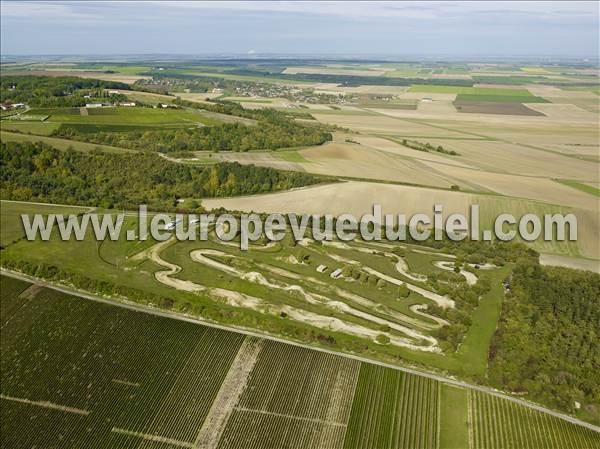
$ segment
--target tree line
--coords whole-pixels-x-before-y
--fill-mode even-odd
[[[271,168],[235,163],[219,163],[208,166],[198,166],[174,163],[152,153],[108,153],[97,150],[87,153],[72,150],[60,151],[41,143],[1,142],[0,147],[0,192],[2,199],[50,202],[111,208],[137,208],[139,204],[146,204],[151,207],[168,211],[178,207],[178,199],[242,195],[288,189],[317,183],[325,179],[305,173],[285,172]]]

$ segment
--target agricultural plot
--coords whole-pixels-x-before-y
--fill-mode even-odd
[[[236,198],[203,200],[203,205],[209,209],[223,207],[228,209],[272,213],[277,212],[334,214],[351,213],[358,217],[371,212],[376,197],[384,213],[409,215],[433,210],[434,204],[443,204],[445,214],[458,213],[468,216],[470,204],[479,204],[482,226],[492,226],[494,220],[500,213],[512,213],[516,218],[530,212],[541,216],[547,213],[575,213],[578,220],[578,242],[557,241],[545,242],[540,239],[532,243],[534,248],[552,253],[588,257],[599,259],[597,230],[598,222],[597,209],[593,209],[595,197],[589,194],[553,181],[530,177],[496,174],[453,166],[423,162],[448,175],[454,175],[458,179],[470,179],[480,191],[486,188],[509,195],[516,196],[527,190],[531,200],[439,190],[428,188],[353,181],[305,188],[287,192]],[[333,205],[330,201],[332,197],[337,199]],[[562,206],[550,203],[550,201],[563,204]]]
[[[145,443],[170,441],[166,447],[181,447],[182,442],[192,447],[199,428],[243,339],[240,335],[92,302],[48,289],[40,289],[12,315],[11,320],[2,327],[2,447],[89,447],[92,441],[94,447],[139,447]],[[5,293],[3,276],[2,309],[18,298]],[[22,423],[29,421],[29,433],[22,433]],[[30,348],[16,352],[16,348]]]
[[[2,447],[19,448],[42,447],[64,448],[83,447],[120,449],[135,448],[229,448],[272,449],[281,447],[333,449],[374,448],[504,448],[509,449],[559,447],[583,449],[598,447],[598,433],[501,398],[445,384],[437,380],[323,352],[204,326],[199,324],[93,301],[4,276],[1,277],[0,304],[2,323],[1,359]],[[470,445],[461,445],[469,434]],[[452,440],[444,433],[452,428]]]
[[[438,420],[439,382],[430,379],[403,373],[376,366],[363,364],[356,389],[354,403],[344,446],[345,449],[357,448],[383,448],[432,449],[438,447]]]
[[[75,108],[31,109],[30,115],[40,115],[45,114],[49,116],[48,121],[52,122],[69,123],[77,123],[95,125],[101,125],[105,124],[112,125],[179,125],[183,123],[209,125],[216,123],[198,112],[189,110],[163,109],[159,109],[136,107],[104,107],[102,108]],[[81,114],[81,109],[85,110],[86,114]]]
[[[597,432],[584,428],[574,426],[557,418],[532,409],[524,408],[515,403],[501,398],[476,391],[471,391],[469,395],[469,410],[473,424],[470,447],[477,449],[511,448],[532,449],[549,449],[558,447],[566,449],[592,449],[600,447],[600,438]]]

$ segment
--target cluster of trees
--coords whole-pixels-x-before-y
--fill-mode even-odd
[[[446,150],[443,146],[439,145],[436,147],[428,143],[423,143],[416,141],[410,141],[406,139],[402,139],[402,145],[419,151],[428,152],[433,151],[444,154],[456,156],[460,156],[460,154],[453,150]]]
[[[535,257],[522,257],[516,264],[509,282],[509,290],[506,296],[498,329],[492,342],[489,357],[489,377],[492,383],[509,391],[526,392],[530,398],[548,405],[572,412],[576,409],[575,401],[590,409],[600,425],[598,410],[600,406],[600,274],[563,268],[542,267]]]
[[[22,76],[2,76],[0,83],[0,103],[24,103],[33,107],[80,107],[97,99],[106,97],[105,89],[130,89],[127,84],[117,82],[73,77]],[[92,98],[83,98],[88,94]]]
[[[0,146],[0,192],[3,199],[28,200],[120,208],[136,208],[140,203],[164,210],[174,210],[179,198],[191,197],[195,198],[249,194],[298,187],[319,182],[320,178],[305,173],[285,172],[270,168],[234,163],[221,163],[203,167],[173,163],[151,153],[106,153],[99,151],[84,153],[71,150],[60,151],[41,143],[30,143],[2,142]]]
[[[238,123],[226,123],[216,126],[188,129],[167,129],[147,131],[135,130],[124,132],[117,132],[111,131],[87,133],[78,128],[66,124],[54,131],[53,135],[69,139],[141,150],[157,151],[162,153],[200,151],[225,151],[274,150],[280,148],[323,144],[331,139],[331,134],[318,129],[305,126],[299,126],[290,121],[276,125],[266,122],[256,126],[249,126]]]

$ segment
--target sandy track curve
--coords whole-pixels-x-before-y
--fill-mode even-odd
[[[218,250],[210,249],[199,249],[191,252],[190,256],[193,261],[204,264],[250,282],[285,291],[295,291],[301,294],[306,301],[311,304],[320,304],[338,311],[378,324],[383,325],[402,333],[416,340],[428,342],[432,346],[437,346],[437,340],[434,338],[402,325],[354,308],[344,302],[332,300],[322,295],[308,292],[301,286],[282,283],[275,283],[265,278],[262,273],[254,272],[244,272],[236,268],[214,260],[206,256],[223,256],[228,254]],[[367,301],[366,298],[358,297],[357,297]],[[374,303],[367,304],[372,307]]]
[[[476,275],[472,273],[461,268],[459,273],[466,279],[468,285],[474,285],[477,283],[478,279]],[[446,261],[438,261],[433,264],[439,268],[448,271],[454,271],[454,263]]]

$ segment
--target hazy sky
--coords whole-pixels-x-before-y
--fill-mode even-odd
[[[599,5],[598,1],[578,2],[450,2],[266,2],[195,2],[189,1],[119,2],[97,1],[42,2],[1,0],[1,54],[118,54],[149,53],[196,54],[245,53],[337,54],[505,56],[542,55],[597,56],[599,51]]]

